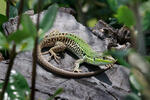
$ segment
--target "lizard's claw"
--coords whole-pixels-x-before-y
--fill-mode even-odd
[[[77,68],[74,68],[73,72],[77,72],[78,73],[82,72],[82,70]]]
[[[53,56],[54,58],[54,59],[58,64],[59,62],[60,57],[59,57],[54,53],[52,53],[50,57],[50,60]]]
[[[114,64],[108,64],[104,66],[108,67],[106,68],[112,68]]]
[[[44,51],[46,52],[42,52],[42,55],[48,54],[50,52],[48,51]]]

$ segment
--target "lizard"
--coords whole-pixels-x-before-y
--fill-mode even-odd
[[[73,34],[69,33],[63,33],[56,30],[55,30],[50,33],[51,34],[45,35],[45,36],[42,41],[38,44],[37,49],[37,57],[38,61],[41,65],[45,67],[52,72],[53,72],[60,75],[68,77],[80,78],[81,77],[86,77],[90,76],[95,75],[104,71],[112,67],[113,65],[116,61],[113,57],[109,56],[103,56],[101,53],[101,55],[97,52],[92,49],[89,44],[87,44],[84,40],[77,36]],[[57,63],[60,58],[56,53],[60,52],[66,50],[64,49],[68,49],[69,50],[76,55],[79,59],[75,61],[75,66],[73,71],[69,71],[58,68],[53,65],[45,59],[43,55],[49,53],[51,54],[50,58],[53,56]],[[98,66],[101,65],[106,65],[106,67],[95,71],[89,72],[81,73],[82,70],[79,69],[80,64],[82,63],[85,62],[94,65]],[[51,47],[48,51],[42,52],[41,50],[46,47]]]

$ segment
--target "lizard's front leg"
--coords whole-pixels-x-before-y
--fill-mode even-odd
[[[63,42],[57,41],[54,46],[55,47],[50,48],[50,50],[46,52],[42,53],[43,54],[50,53],[51,54],[50,58],[51,60],[51,57],[55,57],[54,58],[57,63],[59,58],[60,59],[60,57],[58,57],[56,53],[59,52],[64,51],[66,47],[66,46]]]
[[[73,71],[74,72],[81,72],[83,70],[79,69],[79,65],[84,62],[84,59],[78,59],[78,61],[77,59],[75,63],[75,67]]]

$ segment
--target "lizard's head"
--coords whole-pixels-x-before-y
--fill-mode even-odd
[[[103,56],[89,57],[87,55],[86,60],[86,62],[94,65],[101,65],[110,64],[114,64],[116,61],[113,57],[109,56]]]

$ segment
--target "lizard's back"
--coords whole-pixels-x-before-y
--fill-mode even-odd
[[[45,37],[41,43],[43,49],[43,47],[45,47],[54,46],[57,41],[59,41],[65,44],[67,49],[68,49],[80,58],[81,58],[86,55],[87,56],[91,56],[89,57],[94,56],[96,56],[96,54],[92,49],[85,41],[73,34],[65,33],[60,33],[54,34],[56,33],[52,33],[50,34],[45,36]]]

